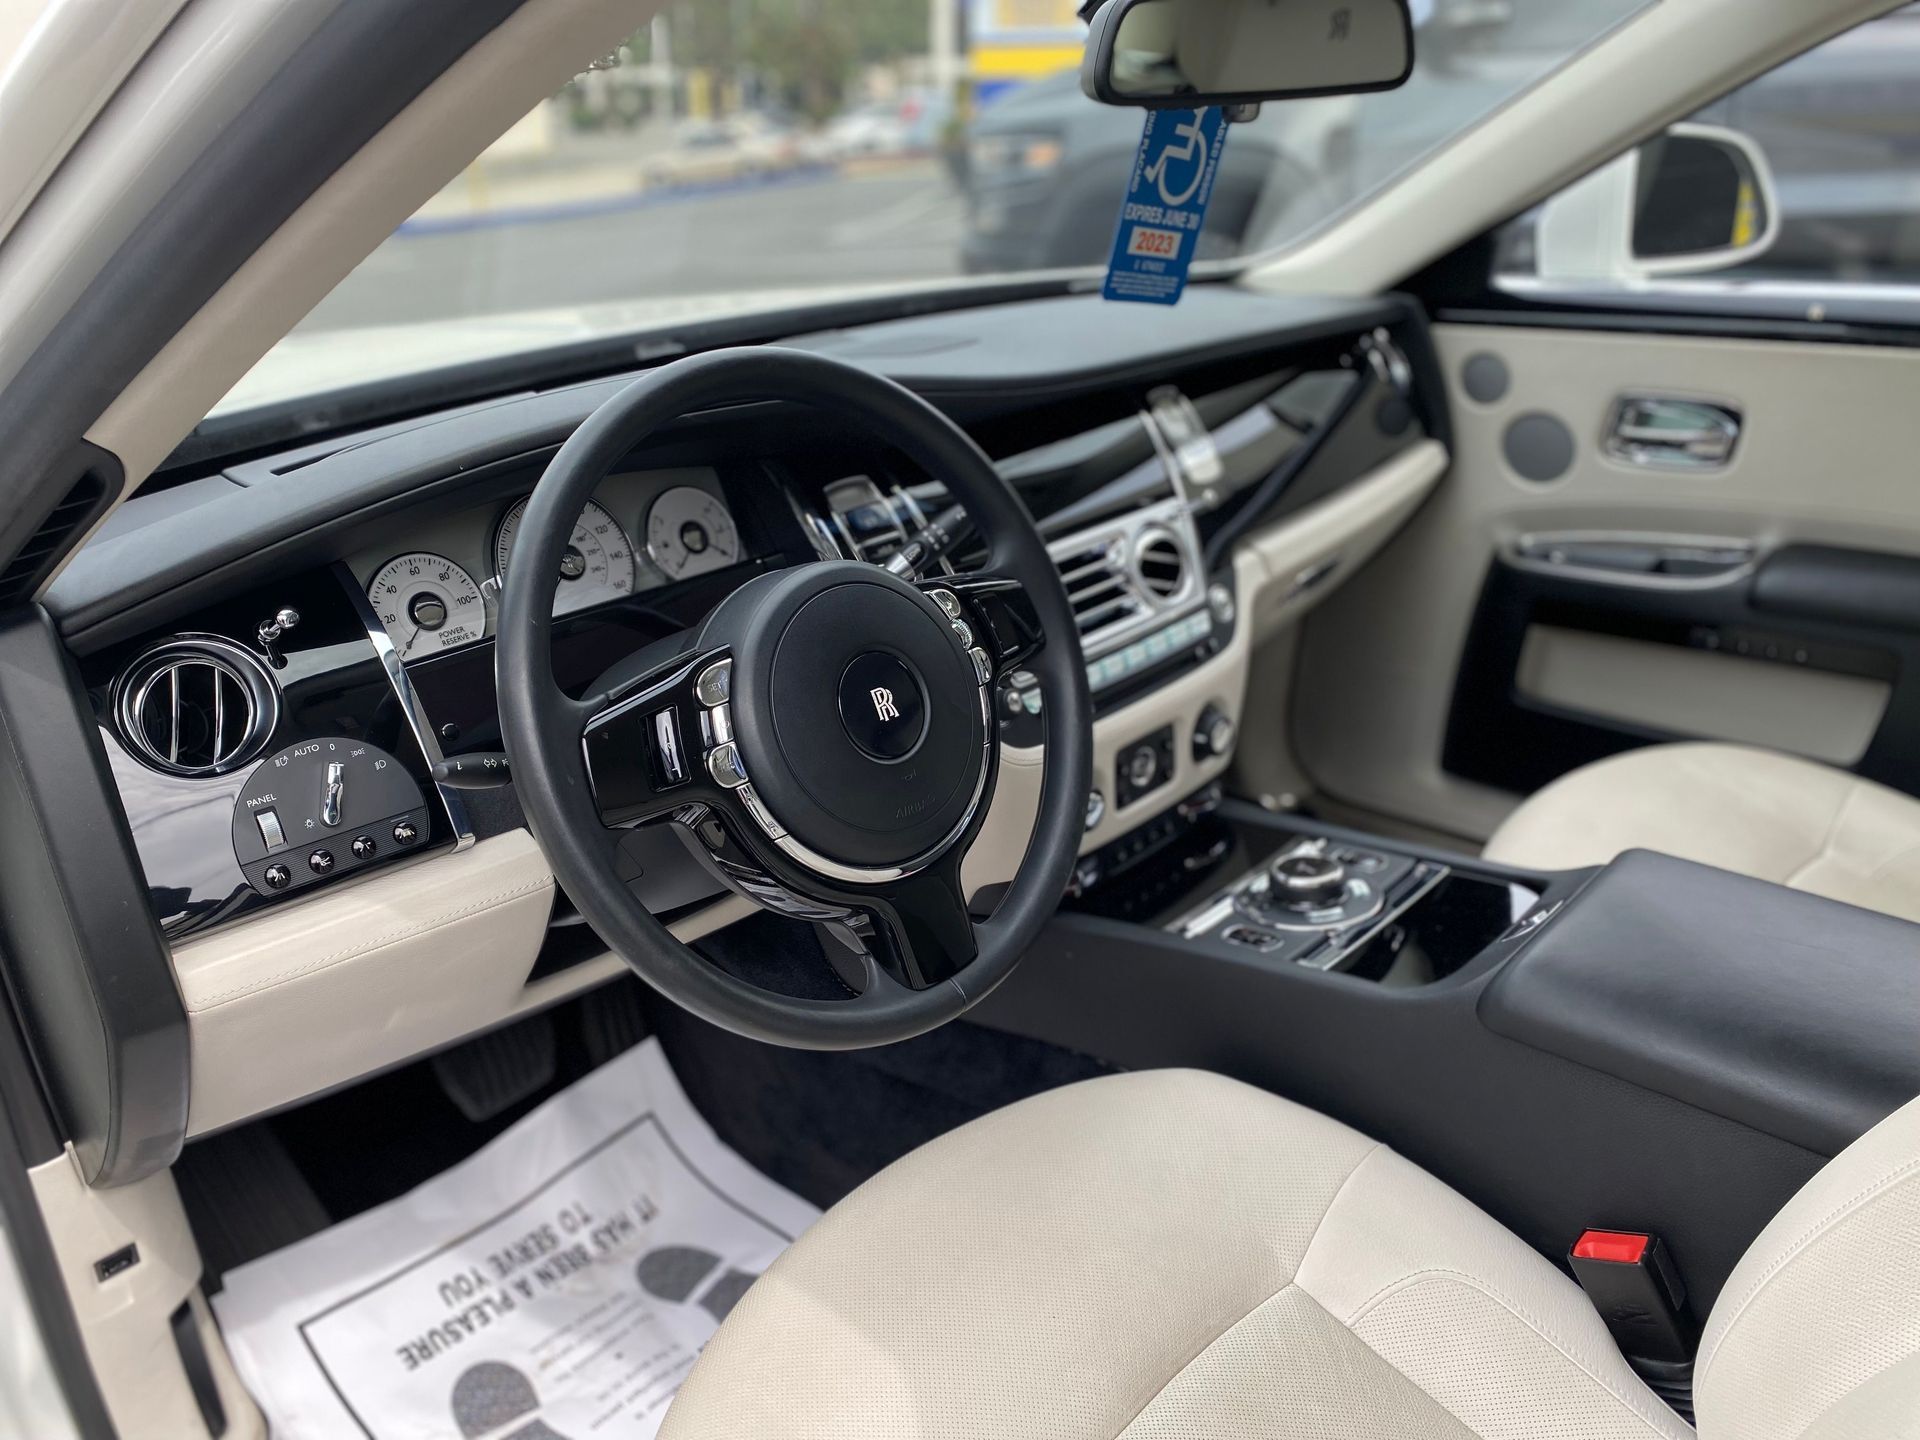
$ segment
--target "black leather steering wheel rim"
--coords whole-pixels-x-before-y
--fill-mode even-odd
[[[929,403],[884,377],[813,353],[777,347],[745,347],[692,356],[643,375],[614,395],[577,428],[549,464],[522,517],[499,609],[496,654],[499,713],[518,798],[558,882],[602,940],[654,988],[700,1017],[741,1035],[805,1049],[847,1049],[892,1042],[925,1032],[959,1015],[1005,979],[1055,911],[1077,857],[1090,779],[1093,716],[1073,614],[1057,571],[1025,506],[966,433]],[[718,968],[677,940],[639,901],[614,869],[610,836],[582,751],[582,703],[562,694],[552,677],[553,584],[572,526],[599,483],[656,430],[690,412],[760,401],[797,402],[847,419],[899,450],[950,489],[988,546],[987,570],[1017,581],[1046,642],[1022,663],[1038,677],[1049,721],[1039,812],[1024,857],[992,917],[973,926],[978,954],[955,973],[921,989],[888,982],[848,1002],[808,999],[763,990]]]

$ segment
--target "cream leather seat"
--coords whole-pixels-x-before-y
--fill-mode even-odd
[[[662,1436],[914,1440],[918,1437],[1293,1437],[1297,1440],[1429,1437],[1677,1438],[1694,1433],[1634,1376],[1575,1283],[1480,1210],[1394,1153],[1320,1114],[1216,1075],[1174,1070],[1103,1078],[1042,1095],[965,1126],[900,1161],[835,1207],[756,1283],[709,1345],[667,1414]],[[1762,1234],[1727,1284],[1704,1338],[1697,1404],[1706,1440],[1920,1436],[1920,1100],[1879,1126],[1820,1173]]]
[[[1818,763],[1760,749],[1717,743],[1686,743],[1636,749],[1577,769],[1541,789],[1512,812],[1484,848],[1488,859],[1547,871],[1604,864],[1626,849],[1644,848],[1782,884],[1920,922],[1920,799]]]

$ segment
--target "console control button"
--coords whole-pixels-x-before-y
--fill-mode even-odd
[[[351,852],[355,858],[363,861],[372,858],[377,852],[377,844],[370,835],[362,834],[357,836],[351,841],[350,848]]]
[[[335,828],[340,824],[346,769],[345,763],[336,761],[327,763],[319,820],[322,826],[329,829]]]
[[[266,809],[255,813],[254,818],[264,845],[270,850],[278,848],[286,843],[286,838],[276,810]]]
[[[1193,749],[1196,760],[1206,760],[1224,757],[1232,750],[1236,734],[1236,725],[1231,716],[1217,706],[1209,705],[1202,712],[1197,722],[1193,738]]]
[[[285,864],[276,863],[267,867],[263,874],[264,883],[270,888],[276,890],[283,889],[291,883],[293,873]]]
[[[315,874],[324,876],[332,872],[335,867],[336,862],[332,852],[324,848],[320,848],[311,852],[308,858],[308,865]]]
[[[1159,775],[1159,759],[1151,745],[1142,744],[1130,752],[1125,763],[1125,774],[1134,791],[1143,791],[1152,788]]]
[[[1283,937],[1274,932],[1242,924],[1228,926],[1222,933],[1222,938],[1229,943],[1255,949],[1264,952],[1276,949],[1283,943]]]
[[[403,845],[413,844],[418,838],[418,829],[412,822],[403,820],[393,825],[392,836],[396,843]]]
[[[1232,590],[1223,583],[1215,582],[1209,586],[1207,593],[1208,608],[1215,621],[1222,626],[1231,626],[1236,616],[1236,602]]]

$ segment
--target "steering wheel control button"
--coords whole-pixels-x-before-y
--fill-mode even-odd
[[[880,761],[897,762],[916,751],[925,733],[927,715],[923,688],[912,670],[896,656],[882,651],[869,651],[855,657],[844,669],[839,686],[839,705],[842,722],[851,740],[865,754]]]
[[[309,868],[317,875],[325,876],[333,872],[336,864],[333,854],[325,848],[313,850],[308,857]]]
[[[350,845],[351,854],[358,860],[364,861],[373,858],[377,851],[377,845],[371,836],[362,834],[355,836]]]
[[[658,781],[663,789],[685,783],[689,777],[686,758],[682,745],[676,711],[670,707],[653,714],[650,724],[653,744],[653,755]]]
[[[1089,794],[1085,810],[1084,830],[1090,831],[1098,826],[1105,817],[1107,806],[1105,797],[1100,790],[1094,789]]]
[[[413,844],[418,838],[419,833],[417,828],[412,822],[404,820],[395,824],[392,828],[392,837],[396,843],[403,846]]]
[[[732,662],[730,658],[722,658],[711,663],[700,672],[695,681],[695,690],[697,697],[702,704],[711,707],[723,705],[730,699]]]
[[[971,646],[968,652],[973,662],[976,678],[981,687],[989,684],[992,677],[992,662],[986,651],[978,646]]]
[[[283,890],[292,882],[292,872],[285,864],[276,863],[267,867],[263,874],[264,883],[272,890]]]
[[[950,620],[958,621],[961,619],[962,611],[958,598],[952,591],[943,589],[929,590],[929,595]]]
[[[736,790],[748,784],[749,778],[736,744],[732,742],[727,742],[710,751],[707,757],[708,770],[713,780],[724,788]]]

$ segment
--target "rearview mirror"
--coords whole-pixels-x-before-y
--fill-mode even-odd
[[[1558,280],[1589,279],[1627,282],[1723,269],[1759,257],[1771,247],[1779,231],[1780,211],[1771,171],[1763,151],[1746,135],[1725,127],[1685,123],[1676,125],[1564,191],[1544,207],[1539,220],[1536,247],[1538,275]]]
[[[1148,108],[1242,106],[1266,100],[1365,92],[1395,88],[1407,79],[1413,64],[1413,33],[1406,0],[1105,0],[1093,14],[1081,71],[1082,88],[1092,98],[1107,104]]]

